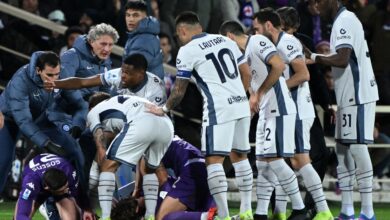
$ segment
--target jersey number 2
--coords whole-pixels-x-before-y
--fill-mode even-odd
[[[225,83],[226,81],[225,75],[229,77],[230,79],[234,79],[237,78],[238,74],[236,63],[233,54],[230,49],[224,48],[218,52],[218,57],[216,57],[214,53],[210,53],[205,56],[207,60],[212,60],[213,63],[218,73],[220,79],[222,83]],[[225,59],[225,55],[228,55],[228,61],[230,60],[234,68],[234,72],[230,72],[230,71],[227,66]]]

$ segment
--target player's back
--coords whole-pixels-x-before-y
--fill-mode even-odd
[[[162,160],[162,162],[166,168],[170,168],[174,171],[176,176],[180,175],[182,169],[192,163],[197,163],[199,162],[204,164],[205,162],[204,156],[202,155],[201,151],[187,142],[177,137],[175,137],[169,147]]]
[[[184,78],[192,75],[202,93],[204,99],[203,118],[205,125],[212,125],[229,121],[248,116],[250,115],[248,101],[242,82],[238,66],[246,61],[244,57],[235,42],[221,35],[216,35],[203,33],[193,37],[192,41],[180,48],[177,60],[177,67],[179,74],[178,78]]]
[[[125,123],[129,123],[133,120],[140,117],[147,115],[153,115],[147,112],[145,105],[146,103],[151,104],[147,99],[135,96],[127,95],[119,95],[103,101],[98,104],[88,113],[87,118],[87,122],[91,130],[93,131],[100,126],[103,121],[110,119],[120,119]]]

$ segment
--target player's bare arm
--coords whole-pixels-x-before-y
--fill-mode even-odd
[[[311,59],[315,59],[314,62],[317,63],[325,65],[337,67],[341,68],[345,68],[347,67],[349,63],[349,59],[352,51],[351,49],[346,47],[347,48],[341,48],[337,50],[337,53],[329,56],[323,56],[320,54],[311,53],[311,52],[307,50],[305,51],[306,57],[310,58]]]
[[[175,82],[174,90],[167,101],[166,107],[169,109],[172,109],[179,104],[184,96],[185,93],[188,86],[189,80],[187,79],[177,78]]]
[[[162,107],[158,107],[157,105],[147,105],[148,111],[156,115],[162,116],[170,110],[172,109],[179,104],[184,96],[185,93],[189,82],[189,79],[177,78],[175,82],[175,85],[171,94],[166,103],[167,104]]]
[[[94,139],[96,144],[97,152],[97,160],[98,164],[100,164],[104,161],[105,155],[106,152],[105,147],[107,143],[107,141],[104,134],[103,130],[101,128],[97,128],[93,135],[94,135]]]
[[[259,111],[259,104],[261,100],[261,99],[273,86],[279,79],[285,69],[285,67],[284,63],[278,54],[274,54],[269,59],[267,64],[271,65],[271,69],[267,77],[257,91],[250,98],[250,100],[251,110],[257,112]]]
[[[2,129],[4,125],[4,116],[0,110],[0,129]]]
[[[248,91],[250,84],[251,79],[250,68],[246,61],[244,64],[239,65],[239,69],[241,77],[241,78],[245,91]]]
[[[98,74],[91,77],[85,78],[75,77],[71,77],[64,79],[52,81],[45,81],[44,84],[44,88],[48,90],[50,90],[54,88],[67,89],[78,89],[99,86],[103,85],[103,84],[100,78],[101,74]]]
[[[291,75],[290,77],[286,82],[289,89],[296,87],[305,82],[310,80],[310,74],[308,70],[305,62],[303,58],[297,58],[291,61],[291,65],[295,73],[296,74]]]

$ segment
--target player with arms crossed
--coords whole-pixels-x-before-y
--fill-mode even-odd
[[[372,67],[369,53],[367,43],[364,37],[364,31],[361,23],[358,19],[355,14],[349,11],[336,0],[317,0],[316,3],[322,17],[328,20],[333,20],[330,43],[331,55],[325,56],[306,51],[306,56],[317,63],[332,66],[332,73],[335,84],[335,90],[338,109],[336,119],[336,152],[338,160],[338,165],[337,169],[339,186],[342,193],[342,206],[339,219],[354,219],[353,194],[354,179],[355,174],[361,196],[361,212],[358,219],[365,220],[371,220],[375,219],[372,198],[372,191],[373,173],[371,159],[368,151],[367,144],[373,143],[373,133],[375,118],[375,108],[378,98],[378,90]]]
[[[250,150],[248,134],[249,134],[250,114],[249,104],[245,92],[249,85],[250,75],[248,66],[244,57],[235,42],[221,35],[215,35],[203,33],[198,16],[192,12],[183,12],[176,19],[176,32],[183,45],[179,51],[177,59],[177,77],[173,91],[163,108],[155,106],[150,106],[150,111],[158,115],[162,115],[175,107],[183,97],[192,75],[201,91],[204,100],[203,115],[202,150],[206,155],[206,159],[209,187],[218,208],[218,219],[230,219],[227,201],[227,185],[226,176],[222,164],[225,157],[229,154],[235,170],[237,183],[241,197],[240,215],[241,219],[252,219],[251,196],[253,177],[252,170],[247,158],[247,154]]]
[[[88,220],[95,219],[92,213],[83,209],[83,203],[79,201],[87,198],[80,198],[78,183],[78,177],[77,173],[71,164],[63,158],[53,154],[40,154],[31,159],[26,165],[23,172],[23,178],[21,191],[15,209],[15,220],[26,220],[31,219],[40,205],[50,197],[54,199],[60,218],[66,220],[83,219]]]

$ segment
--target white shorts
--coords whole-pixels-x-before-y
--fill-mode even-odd
[[[143,155],[145,155],[147,165],[152,168],[157,168],[160,164],[161,160],[168,148],[174,136],[172,121],[167,117],[161,117],[150,114],[133,120],[132,122],[126,124],[121,131],[115,138],[107,151],[107,158],[122,163],[132,166],[135,166]]]
[[[256,156],[261,158],[264,157],[290,157],[294,156],[295,145],[294,136],[295,127],[296,119],[296,114],[292,114],[288,115],[280,116],[259,120],[257,127],[256,138]]]
[[[222,155],[226,156],[230,154],[231,151],[242,153],[250,153],[249,135],[250,121],[250,117],[243,118],[231,121],[221,124],[207,126],[203,126],[202,131],[202,151],[206,156],[213,155]]]
[[[350,144],[366,144],[373,143],[373,135],[375,120],[375,112],[376,102],[373,102],[365,104],[350,106],[340,109],[338,109],[336,117],[336,129],[335,136],[336,140],[341,143]]]
[[[295,147],[296,145],[295,152],[296,154],[303,153],[309,153],[310,149],[311,149],[310,140],[310,130],[313,124],[314,120],[314,118],[308,118],[300,120],[296,120],[295,131]]]

